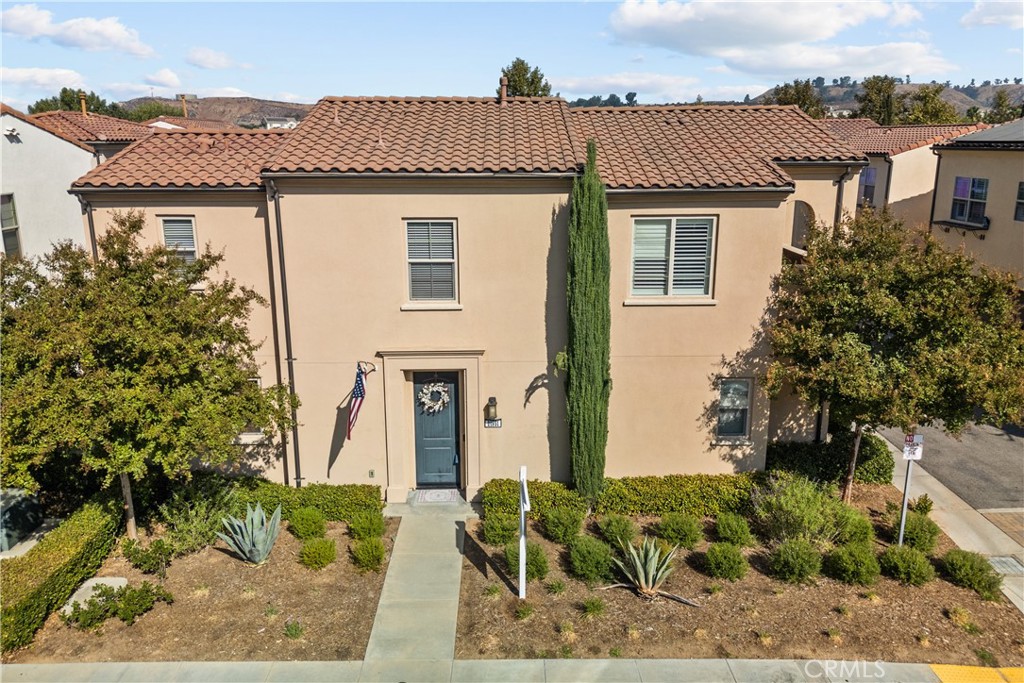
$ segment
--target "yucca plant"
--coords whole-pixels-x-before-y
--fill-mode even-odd
[[[660,589],[674,568],[672,563],[679,546],[664,548],[655,539],[645,536],[638,548],[635,544],[619,542],[623,552],[623,559],[613,558],[614,562],[630,582],[615,584],[606,588],[622,587],[633,589],[642,597],[652,600],[660,596],[664,596],[687,605],[699,607],[698,603]]]
[[[280,527],[281,505],[278,505],[269,522],[259,502],[254,509],[247,503],[247,513],[244,521],[229,516],[221,521],[229,534],[217,532],[217,536],[223,540],[241,559],[254,565],[261,565],[266,561],[278,536]]]

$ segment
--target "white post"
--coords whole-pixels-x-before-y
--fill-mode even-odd
[[[923,435],[909,434],[905,436],[903,456],[907,462],[907,466],[903,498],[900,519],[898,539],[898,545],[902,546],[904,538],[905,524],[907,514],[910,484],[911,482],[913,461],[921,459],[923,452]]]
[[[913,460],[907,460],[907,465],[903,498],[902,504],[898,540],[898,545],[903,546],[905,526],[908,504],[908,497],[911,479]]]
[[[519,599],[526,600],[526,513],[530,511],[530,503],[527,484],[527,469],[525,465],[520,467],[520,518],[519,541]]]

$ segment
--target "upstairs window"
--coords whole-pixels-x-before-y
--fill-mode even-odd
[[[13,196],[12,194],[5,194],[0,197],[0,223],[2,223],[2,236],[5,256],[9,258],[16,258],[21,256],[21,251],[19,229]]]
[[[411,301],[455,301],[457,296],[456,242],[455,225],[453,221],[408,221],[406,225],[407,235],[407,254],[409,274],[409,296]]]
[[[1015,207],[1014,216],[1014,221],[1024,221],[1024,182],[1019,182],[1018,187]]]
[[[877,169],[870,167],[862,168],[859,181],[858,204],[864,206],[874,206],[874,201]]]
[[[718,409],[717,435],[721,438],[742,439],[749,436],[750,420],[751,392],[752,381],[748,379],[729,378],[720,380],[720,395]]]
[[[660,296],[705,297],[710,295],[712,290],[713,267],[712,258],[715,233],[715,219],[708,217],[681,217],[677,218],[638,218],[634,220],[631,294],[635,296]]]
[[[953,196],[951,215],[951,220],[974,225],[985,225],[985,214],[988,186],[988,179],[982,178],[956,177]]]
[[[161,218],[164,241],[167,248],[177,252],[177,255],[187,263],[195,262],[197,254],[194,224],[194,219],[190,217]]]

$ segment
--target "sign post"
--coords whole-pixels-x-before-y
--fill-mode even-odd
[[[907,466],[899,529],[898,545],[902,546],[904,537],[905,523],[908,505],[908,497],[911,480],[913,462],[921,459],[923,451],[923,435],[909,434],[905,436],[905,442],[903,452],[903,457],[907,462]]]
[[[520,517],[519,540],[519,599],[526,600],[526,513],[531,510],[528,492],[527,479],[527,468],[524,464],[520,469]]]

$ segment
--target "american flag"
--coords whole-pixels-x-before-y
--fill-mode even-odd
[[[365,375],[363,369],[358,365],[355,382],[350,402],[347,432],[347,438],[351,440],[352,431],[357,421],[360,409],[366,394],[365,385]]]

